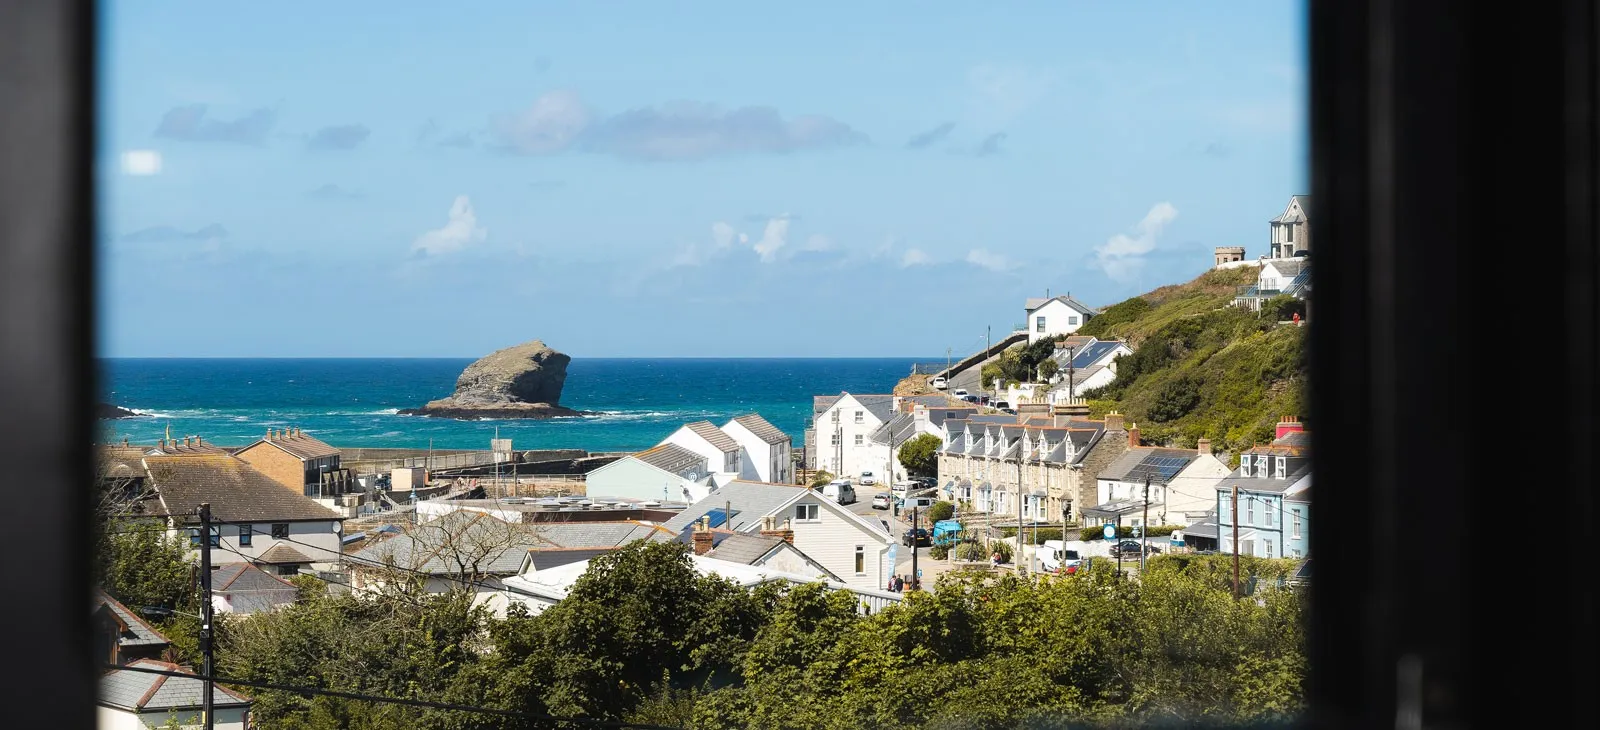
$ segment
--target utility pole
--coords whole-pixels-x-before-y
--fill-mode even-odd
[[[1239,582],[1240,569],[1239,564],[1239,532],[1238,507],[1238,486],[1236,482],[1232,488],[1230,515],[1233,526],[1233,596],[1236,601],[1240,597]]]
[[[909,540],[912,554],[912,578],[911,583],[913,591],[920,590],[920,574],[918,566],[918,542],[916,532],[918,524],[918,502],[914,502],[913,506],[910,533],[911,539]]]
[[[1020,568],[1021,561],[1023,554],[1023,509],[1022,505],[1023,493],[1023,458],[1022,437],[1018,437],[1016,458],[1017,462],[1017,486],[1016,491],[1017,513],[1017,531],[1016,538],[1017,548],[1014,560],[1016,565]]]
[[[1143,515],[1141,531],[1141,548],[1140,575],[1142,576],[1146,566],[1146,555],[1148,552],[1148,543],[1149,527],[1148,522],[1149,492],[1151,481],[1151,477],[1147,474],[1144,487],[1144,498]]]
[[[1069,404],[1073,403],[1075,399],[1075,372],[1073,362],[1075,359],[1075,347],[1068,347],[1068,352]]]
[[[210,550],[211,542],[211,512],[209,503],[201,503],[198,508],[201,524],[200,565],[200,581],[202,597],[201,615],[202,621],[200,640],[203,661],[202,670],[205,677],[203,688],[203,721],[205,730],[212,730],[214,726],[213,710],[214,698],[214,683],[212,679],[214,672],[212,627],[213,621],[211,560]]]

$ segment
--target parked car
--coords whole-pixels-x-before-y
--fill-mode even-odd
[[[941,376],[935,378],[931,381],[931,385],[933,388],[942,390],[947,388],[948,382],[946,378]]]
[[[1111,556],[1138,557],[1141,552],[1141,542],[1134,540],[1125,540],[1120,542],[1111,549]],[[1149,548],[1147,555],[1159,554],[1161,552],[1160,548],[1152,544]]]
[[[841,505],[852,504],[858,500],[852,484],[848,481],[833,481],[821,488],[823,495]]]
[[[1002,400],[996,400],[993,404],[994,408],[1004,411],[1009,411],[1012,407],[1008,401]]]
[[[910,480],[914,483],[924,488],[933,488],[937,486],[937,479],[934,477],[917,477]]]
[[[958,398],[964,399],[968,398],[969,394],[965,389],[958,389],[954,391],[954,396]]]
[[[872,509],[890,509],[892,502],[890,495],[887,493],[878,493],[873,496],[871,503]]]
[[[860,476],[860,483],[864,486],[872,486],[876,484],[876,480],[872,472],[868,471],[863,471]]]
[[[1062,540],[1046,540],[1038,550],[1038,555],[1041,565],[1048,571],[1055,571],[1059,570],[1064,573],[1073,573],[1081,563],[1081,558],[1078,550],[1066,549]]]
[[[966,402],[975,404],[979,402],[979,396],[968,394],[966,395],[960,396],[960,399]]]
[[[904,533],[901,540],[902,544],[908,546],[928,546],[932,544],[931,536],[928,530],[924,528],[909,528]]]

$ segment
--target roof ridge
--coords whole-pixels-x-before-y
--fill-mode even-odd
[[[142,709],[153,699],[155,695],[164,685],[169,677],[169,675],[159,674],[154,675],[155,679],[147,690],[135,703],[135,709]]]

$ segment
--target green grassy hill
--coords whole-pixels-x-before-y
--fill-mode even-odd
[[[1128,340],[1135,353],[1119,361],[1117,379],[1105,387],[1084,392],[1096,417],[1114,408],[1138,425],[1146,443],[1192,448],[1201,437],[1210,438],[1214,449],[1236,452],[1271,439],[1278,417],[1288,414],[1307,421],[1306,394],[1305,328],[1278,324],[1280,306],[1290,306],[1289,300],[1269,302],[1261,314],[1229,306],[1237,286],[1253,282],[1257,273],[1252,267],[1225,271],[1210,271],[1185,284],[1164,287],[1106,308],[1080,330],[1081,334]]]

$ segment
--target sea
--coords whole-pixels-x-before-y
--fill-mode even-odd
[[[515,450],[570,448],[599,452],[630,451],[651,447],[688,421],[709,420],[719,425],[736,416],[756,412],[792,437],[798,448],[811,415],[812,396],[845,393],[886,393],[918,363],[936,358],[760,359],[572,359],[560,404],[596,415],[545,420],[504,419],[465,421],[398,415],[397,411],[452,394],[456,377],[473,359],[102,359],[102,401],[136,411],[140,417],[99,421],[101,441],[151,444],[170,433],[173,437],[198,436],[221,446],[247,445],[271,428],[297,427],[337,447],[489,449],[491,437],[510,438]]]

